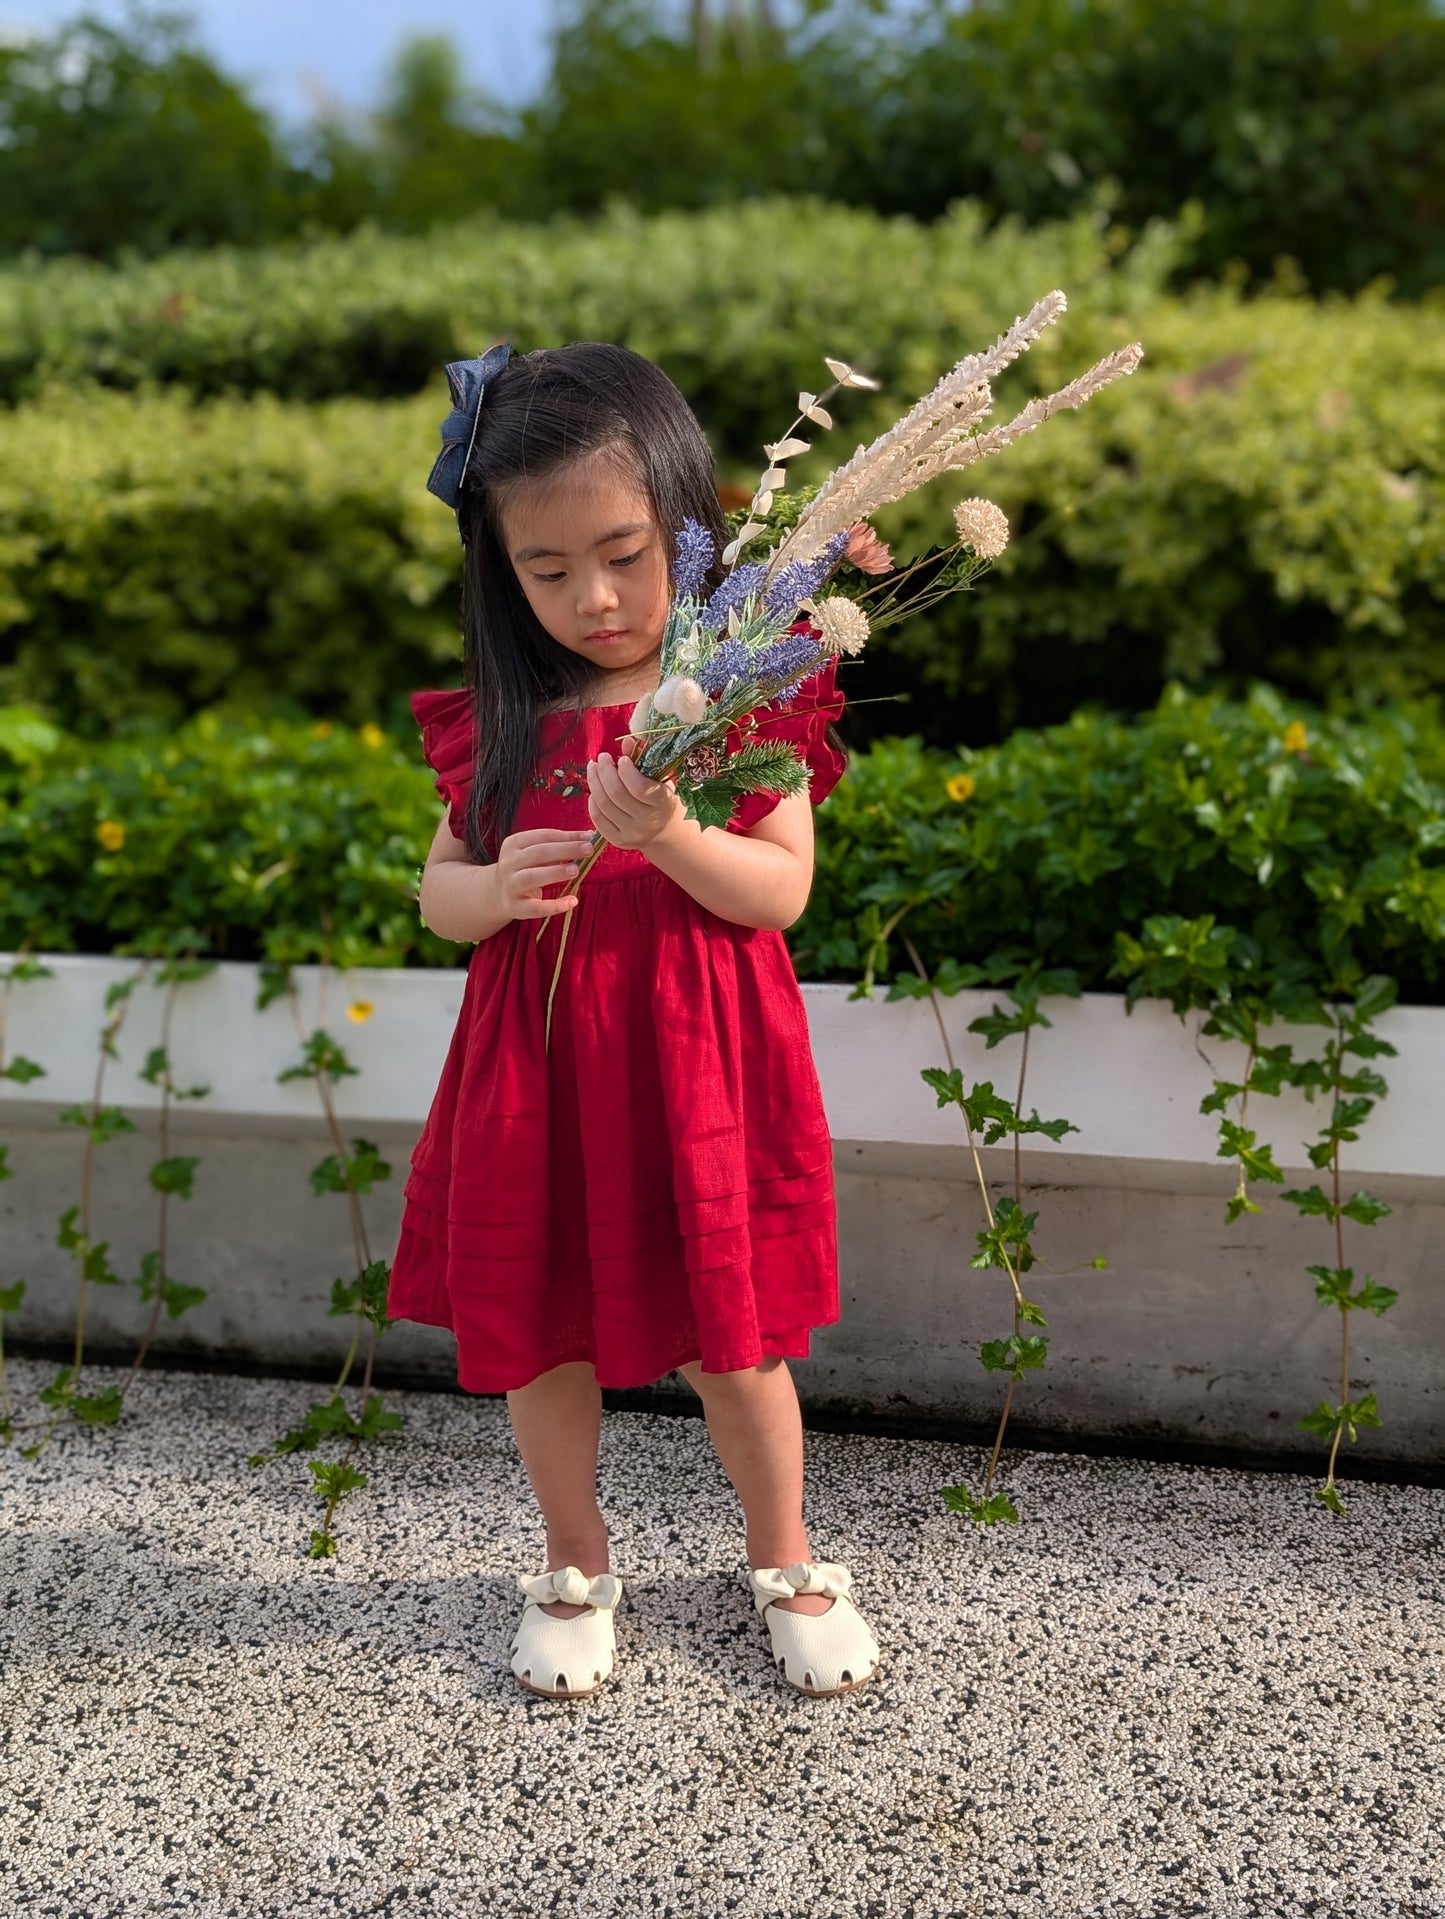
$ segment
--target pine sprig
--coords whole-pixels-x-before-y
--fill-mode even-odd
[[[753,741],[744,745],[720,763],[717,773],[706,784],[725,787],[735,794],[749,794],[762,791],[791,795],[806,790],[811,770],[788,742]]]

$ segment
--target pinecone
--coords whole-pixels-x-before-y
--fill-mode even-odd
[[[698,745],[688,752],[681,763],[683,772],[695,784],[701,784],[715,776],[721,764],[721,756],[716,748],[708,745]]]

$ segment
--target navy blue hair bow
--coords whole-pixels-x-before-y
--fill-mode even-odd
[[[455,510],[459,507],[462,486],[475,441],[483,396],[487,385],[506,366],[512,351],[510,343],[500,342],[489,348],[480,358],[450,363],[445,368],[454,405],[441,427],[442,447],[427,481],[427,488]]]

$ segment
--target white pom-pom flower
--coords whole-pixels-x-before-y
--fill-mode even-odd
[[[635,736],[642,736],[651,724],[654,696],[650,693],[645,693],[637,702],[630,717],[628,728],[628,732]]]
[[[822,635],[821,646],[830,653],[853,655],[861,651],[869,636],[869,624],[866,614],[855,602],[843,595],[833,595],[809,604],[809,611]]]
[[[695,724],[704,717],[707,707],[707,694],[698,682],[685,676],[674,675],[663,682],[651,699],[654,711],[673,717],[687,724]]]
[[[972,498],[959,502],[954,511],[954,519],[960,540],[971,547],[979,559],[990,560],[998,557],[1008,545],[1010,533],[1007,517],[995,503],[982,498]]]

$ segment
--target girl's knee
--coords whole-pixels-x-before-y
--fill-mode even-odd
[[[782,1362],[782,1356],[774,1354],[766,1357],[755,1367],[725,1372],[704,1373],[700,1360],[688,1362],[676,1369],[700,1397],[704,1391],[704,1381],[710,1386],[745,1383],[758,1375],[770,1375]]]

